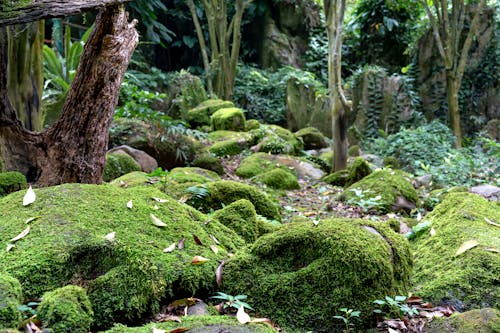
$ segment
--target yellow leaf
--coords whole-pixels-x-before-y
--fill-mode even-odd
[[[110,241],[110,242],[114,240],[115,238],[116,233],[114,232],[110,232],[112,233],[108,233],[105,237],[106,240]]]
[[[210,245],[211,250],[216,254],[217,254],[219,250],[217,246],[215,245]]]
[[[6,252],[9,252],[14,246],[15,248],[15,245],[10,243],[8,245],[7,243]]]
[[[20,234],[10,240],[12,241],[10,242],[14,242],[23,238],[30,232],[30,226],[27,226],[27,228],[23,230]]]
[[[150,215],[152,222],[155,226],[162,227],[166,227],[167,225],[154,215],[152,214],[150,214]]]
[[[27,224],[31,222],[40,218],[42,217],[40,216],[37,216],[29,218],[24,222]]]
[[[126,208],[132,209],[133,208],[133,204],[132,200],[129,200],[126,205],[128,207]]]
[[[172,252],[175,248],[176,247],[176,243],[172,243],[171,245],[163,250],[164,253],[168,253]]]
[[[23,198],[23,206],[26,206],[32,203],[36,200],[36,195],[31,186],[30,185],[26,193]]]
[[[497,227],[500,227],[500,224],[496,223],[485,217],[484,216],[485,221],[490,224]]]
[[[153,200],[154,200],[160,203],[164,203],[169,202],[167,201],[169,200],[160,198],[154,197],[153,196]]]
[[[488,247],[483,250],[485,250],[489,252],[498,253],[500,253],[500,250],[496,249],[497,248]]]
[[[456,250],[455,256],[457,256],[479,245],[479,242],[475,240],[470,240],[465,242],[464,242],[457,251]]]
[[[202,264],[210,260],[210,259],[200,256],[194,256],[192,260],[191,264],[197,265]]]
[[[250,322],[251,320],[249,315],[244,311],[244,307],[242,306],[240,306],[237,312],[237,316],[236,314],[237,319],[240,324],[245,324]]]

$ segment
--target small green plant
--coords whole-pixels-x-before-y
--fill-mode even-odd
[[[339,315],[333,316],[333,318],[342,320],[345,324],[345,328],[344,332],[347,333],[351,332],[351,331],[355,326],[354,320],[359,320],[359,317],[361,312],[356,310],[345,308],[340,308],[339,311],[343,312],[343,315]]]
[[[159,180],[162,185],[162,191],[165,192],[166,192],[167,182],[167,177],[169,173],[167,170],[164,170],[160,167],[157,168],[157,169],[146,175],[149,177],[154,178],[159,178]]]
[[[221,300],[223,301],[222,304],[223,309],[229,311],[232,309],[238,310],[241,306],[249,310],[255,310],[247,303],[243,301],[247,299],[247,295],[238,295],[234,296],[226,294],[222,292],[217,292],[217,295],[213,296],[211,296],[211,298]]]
[[[367,190],[365,191],[359,189],[351,189],[355,194],[357,196],[348,200],[347,199],[347,203],[351,205],[355,205],[360,207],[364,213],[366,213],[372,209],[378,207],[383,204],[379,201],[382,199],[380,195],[378,195],[375,197],[366,197],[366,194],[372,191]]]
[[[186,189],[185,192],[189,197],[189,204],[192,206],[197,206],[197,204],[201,203],[209,194],[209,193],[208,189],[203,185],[199,185],[201,186],[191,186]]]
[[[37,314],[36,309],[40,303],[38,302],[28,302],[27,304],[23,304],[19,306],[18,307],[19,311],[22,313],[24,318],[30,318],[36,315]]]
[[[380,309],[375,309],[374,312],[375,313],[383,315],[388,318],[402,318],[406,316],[410,317],[418,315],[418,310],[411,307],[406,303],[407,297],[405,296],[396,296],[392,298],[386,295],[384,299],[378,299],[373,302],[378,305]]]

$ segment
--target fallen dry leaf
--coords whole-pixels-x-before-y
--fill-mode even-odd
[[[133,201],[131,200],[129,200],[126,205],[128,207],[126,208],[132,209],[133,207]]]
[[[203,245],[201,241],[198,236],[197,236],[193,234],[193,238],[196,244],[201,245]]]
[[[40,218],[42,217],[40,216],[34,216],[36,217],[31,217],[26,220],[25,223],[27,224],[31,222]]]
[[[27,228],[23,230],[20,234],[10,240],[11,242],[15,242],[25,237],[30,231],[30,226],[27,226]]]
[[[178,249],[181,250],[184,248],[185,238],[182,238],[178,243]]]
[[[156,205],[154,205],[153,208],[155,210],[159,210],[159,207]]]
[[[429,233],[431,237],[434,237],[436,234],[436,232],[434,228],[431,228]]]
[[[105,237],[105,239],[109,241],[113,241],[115,239],[116,233],[117,232],[110,232],[112,233],[108,233]]]
[[[464,242],[455,253],[455,257],[460,255],[469,250],[479,245],[479,242],[475,240],[470,240],[465,242]]]
[[[222,260],[220,264],[217,268],[215,273],[216,277],[216,282],[219,287],[222,283],[222,278],[223,268],[225,264],[225,260]]]
[[[497,227],[500,227],[500,224],[496,223],[485,217],[484,216],[485,221],[490,224]]]
[[[15,245],[11,243],[9,243],[8,245],[7,243],[6,252],[9,252],[13,247],[14,249]]]
[[[197,265],[202,264],[208,261],[210,261],[210,259],[200,256],[194,256],[191,262],[191,264]]]
[[[166,227],[167,225],[154,215],[151,213],[150,215],[152,222],[155,226],[162,227]]]
[[[240,306],[237,312],[237,316],[236,314],[237,319],[240,324],[245,324],[250,322],[251,320],[250,316],[244,311],[244,307],[242,306]]]
[[[155,197],[153,197],[153,201],[154,200],[160,203],[165,203],[169,201],[167,199],[163,199]]]
[[[186,332],[190,330],[190,328],[182,327],[181,328],[177,328],[173,330],[172,330],[168,333],[181,333]]]
[[[220,244],[220,243],[217,239],[216,237],[211,234],[209,236],[216,244]]]
[[[164,253],[168,253],[172,252],[175,248],[176,247],[176,243],[172,243],[171,245],[163,250]]]
[[[217,254],[219,250],[217,246],[212,244],[213,245],[210,245],[211,250],[216,254]]]
[[[498,253],[500,253],[500,250],[496,249],[497,248],[488,247],[483,250],[485,250],[489,252]]]
[[[32,203],[36,200],[36,195],[31,186],[30,185],[26,193],[23,198],[23,206],[26,206]]]
[[[156,329],[158,328],[153,327],[152,329],[152,333],[166,333],[166,330]]]

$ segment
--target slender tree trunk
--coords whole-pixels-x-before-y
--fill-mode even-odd
[[[7,29],[9,46],[8,51],[8,84],[9,96],[11,103],[15,110],[18,118],[27,129],[32,130],[42,130],[43,120],[41,106],[41,97],[43,89],[43,51],[44,29],[44,20],[37,22],[24,24],[16,26],[12,26]]]
[[[135,21],[129,24],[123,5],[111,5],[102,9],[96,20],[95,28],[85,46],[76,75],[69,92],[60,118],[51,128],[40,133],[34,133],[23,128],[16,116],[8,97],[6,79],[0,76],[0,154],[4,161],[7,170],[17,170],[27,175],[29,180],[43,186],[47,186],[70,182],[93,183],[101,183],[108,140],[108,131],[114,112],[122,79],[138,40],[138,35],[135,29]],[[0,38],[0,74],[7,66],[5,54],[6,43]]]
[[[461,127],[458,97],[459,86],[453,72],[447,70],[446,75],[446,93],[447,99],[449,120],[452,131],[456,138],[456,142],[455,144],[456,148],[461,148],[462,138]]]

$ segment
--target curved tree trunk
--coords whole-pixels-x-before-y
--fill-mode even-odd
[[[25,174],[30,182],[37,182],[41,187],[71,182],[90,183],[101,183],[106,151],[108,142],[108,131],[114,112],[122,79],[134,50],[138,42],[138,35],[135,29],[135,21],[129,24],[127,20],[127,15],[122,5],[113,5],[101,10],[96,20],[95,28],[85,46],[75,78],[72,84],[60,118],[51,128],[40,133],[36,133],[26,130],[17,118],[7,95],[5,77],[0,78],[0,156],[4,159],[6,170],[17,170]],[[0,40],[0,73],[4,70],[6,65],[5,52],[5,41]]]

